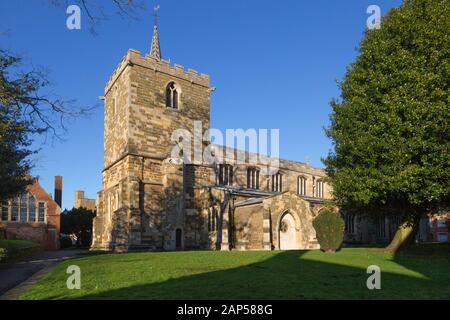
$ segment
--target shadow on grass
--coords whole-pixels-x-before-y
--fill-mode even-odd
[[[280,252],[266,260],[231,269],[209,272],[172,279],[163,282],[125,287],[93,294],[83,295],[77,299],[445,299],[450,297],[450,262],[446,253],[440,251],[432,256],[411,253],[399,254],[394,257],[379,259],[370,257],[370,250],[381,250],[368,248],[367,255],[355,255],[354,259],[348,255],[318,253],[310,257],[307,251],[288,251]],[[379,263],[382,271],[382,290],[368,290],[366,284],[368,276],[366,272],[367,266]]]

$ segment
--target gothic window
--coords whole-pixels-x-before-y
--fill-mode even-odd
[[[228,164],[219,164],[218,173],[218,184],[222,186],[229,186],[233,185],[233,166],[232,166]]]
[[[25,193],[20,196],[20,221],[23,222],[27,222],[27,203],[28,197],[26,193]]]
[[[171,82],[167,85],[166,90],[166,107],[176,109],[178,109],[178,96],[179,92],[178,92],[176,84],[174,82]]]
[[[27,192],[17,196],[13,197],[10,202],[6,201],[2,203],[0,207],[1,213],[0,220],[5,221],[21,222],[25,223],[30,222],[36,222],[36,198],[31,193]]]
[[[346,215],[345,213],[345,227],[346,233],[350,234],[354,234],[355,232],[355,216],[352,214],[347,213]]]
[[[31,222],[35,222],[36,220],[36,200],[34,196],[30,195],[29,202],[29,217],[28,221]]]
[[[45,220],[45,203],[41,202],[39,202],[38,205],[38,221],[40,222],[44,222]]]
[[[270,189],[274,192],[282,192],[282,174],[279,172],[271,176],[272,188]]]
[[[297,184],[298,195],[306,195],[306,181],[307,181],[306,177],[303,176],[299,176],[301,177],[298,177],[298,186]]]
[[[259,189],[259,170],[256,168],[248,168],[247,171],[247,188],[252,189]]]

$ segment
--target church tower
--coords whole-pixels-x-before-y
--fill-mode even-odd
[[[162,58],[158,32],[157,20],[155,15],[150,53],[143,55],[135,49],[129,49],[112,74],[105,87],[104,96],[104,158],[102,176],[102,190],[98,194],[98,209],[94,224],[93,248],[123,251],[135,248],[162,249],[168,250],[184,248],[185,239],[185,212],[183,182],[183,166],[175,165],[169,161],[174,143],[171,138],[174,131],[178,129],[184,129],[194,134],[194,121],[202,121],[203,130],[209,129],[210,121],[210,85],[209,76],[190,69],[186,70],[179,64],[171,65],[169,61]]]

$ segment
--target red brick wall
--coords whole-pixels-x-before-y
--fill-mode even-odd
[[[445,233],[449,234],[449,239],[450,237],[450,213],[440,213],[432,216],[431,231],[431,232],[433,236],[433,241],[438,241],[438,234],[441,233]],[[447,226],[445,227],[439,227],[438,224],[438,220],[443,220],[447,222]]]
[[[30,223],[8,222],[4,221],[0,222],[0,229],[6,230],[6,235],[7,239],[21,239],[34,241],[42,245],[43,248],[47,250],[59,250],[60,216],[60,208],[57,204],[40,185],[36,179],[34,183],[28,186],[27,190],[35,196],[38,202],[46,202],[46,223]]]

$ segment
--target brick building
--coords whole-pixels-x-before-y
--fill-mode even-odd
[[[55,250],[59,249],[60,216],[61,209],[60,205],[40,186],[38,180],[34,180],[32,184],[27,187],[26,192],[10,199],[1,204],[0,213],[0,231],[6,235],[6,239],[12,239],[31,240],[40,244],[45,250]],[[62,178],[58,176],[55,179],[55,196],[61,201],[62,183]]]
[[[434,242],[450,242],[450,212],[441,212],[431,216],[430,221],[431,237]]]
[[[102,175],[102,190],[98,195],[97,216],[94,221],[93,249],[99,249],[124,251],[131,249],[177,250],[181,249],[208,248],[221,250],[286,249],[318,248],[312,221],[330,197],[330,188],[324,181],[325,173],[321,169],[299,162],[280,160],[277,172],[267,170],[267,162],[258,161],[264,157],[257,156],[258,162],[247,161],[256,154],[244,152],[245,163],[237,162],[238,150],[205,143],[193,146],[191,151],[200,148],[211,147],[211,154],[223,152],[224,156],[210,165],[201,162],[192,164],[177,162],[171,155],[174,145],[172,135],[176,130],[183,129],[193,133],[196,129],[195,122],[201,122],[203,129],[199,134],[203,135],[210,125],[210,76],[172,64],[161,58],[156,22],[150,53],[145,55],[133,49],[128,50],[105,86],[104,99],[104,161]]]

